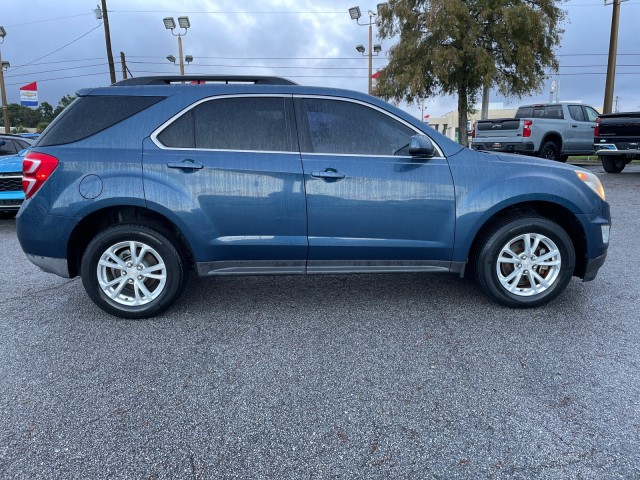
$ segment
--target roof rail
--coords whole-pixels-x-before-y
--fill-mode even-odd
[[[181,84],[188,83],[244,83],[260,85],[297,85],[296,83],[284,78],[267,76],[223,75],[192,75],[174,76],[156,76],[136,77],[119,81],[112,85],[119,86],[159,85]]]

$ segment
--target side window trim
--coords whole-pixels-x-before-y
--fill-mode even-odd
[[[230,95],[220,95],[205,97],[189,105],[178,112],[153,131],[150,136],[153,143],[159,148],[163,150],[171,150],[176,151],[193,150],[219,152],[244,152],[249,153],[254,152],[280,154],[292,154],[299,155],[300,151],[298,143],[296,140],[296,130],[295,119],[293,113],[292,98],[292,94],[234,94]],[[286,127],[287,141],[291,150],[287,151],[261,150],[223,149],[217,149],[189,147],[172,147],[162,144],[158,138],[161,133],[176,120],[186,114],[190,114],[194,122],[192,113],[193,109],[206,102],[233,98],[279,98],[283,99],[285,106],[284,110]]]
[[[393,157],[393,155],[348,154],[333,154],[311,152],[312,148],[309,126],[300,99],[318,99],[342,101],[356,104],[373,109],[387,116],[414,131],[415,134],[424,135],[428,136],[436,148],[438,154],[432,158],[446,158],[443,152],[435,140],[426,133],[403,119],[375,105],[360,100],[336,96],[304,94],[293,95],[296,117],[296,122],[298,126],[298,133],[300,144],[300,151],[306,155],[324,155],[358,157],[377,157],[384,158]],[[394,158],[410,158],[410,156],[398,156]]]

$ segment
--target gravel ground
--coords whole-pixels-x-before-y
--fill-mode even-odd
[[[25,259],[15,237],[15,221],[0,221],[0,240],[3,254],[0,290],[0,478],[147,478],[400,478],[443,479],[472,478],[625,479],[640,478],[640,315],[638,267],[627,262],[640,230],[640,167],[634,165],[619,175],[605,174],[599,166],[589,167],[603,179],[614,218],[609,257],[596,280],[585,284],[574,278],[561,298],[541,309],[521,311],[502,308],[489,301],[476,287],[452,275],[431,274],[193,279],[177,305],[162,317],[141,321],[125,321],[106,315],[90,302],[79,279],[67,280],[43,273]]]

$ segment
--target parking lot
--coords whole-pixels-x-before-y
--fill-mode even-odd
[[[561,298],[535,311],[500,308],[468,281],[444,274],[405,274],[346,276],[228,277],[192,280],[176,306],[167,313],[151,320],[127,321],[108,316],[89,301],[79,279],[67,280],[41,272],[24,257],[15,235],[15,220],[0,220],[2,263],[0,274],[0,478],[409,478],[432,479],[477,478],[621,479],[640,478],[640,282],[636,246],[640,223],[640,167],[633,165],[619,175],[605,174],[600,166],[589,167],[603,180],[614,218],[608,259],[596,280],[585,284],[574,278]]]

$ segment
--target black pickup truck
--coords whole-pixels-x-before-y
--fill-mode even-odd
[[[620,173],[628,163],[635,159],[640,159],[640,112],[626,113],[603,114],[597,119],[594,137],[595,154],[599,157],[605,171],[609,173]]]

